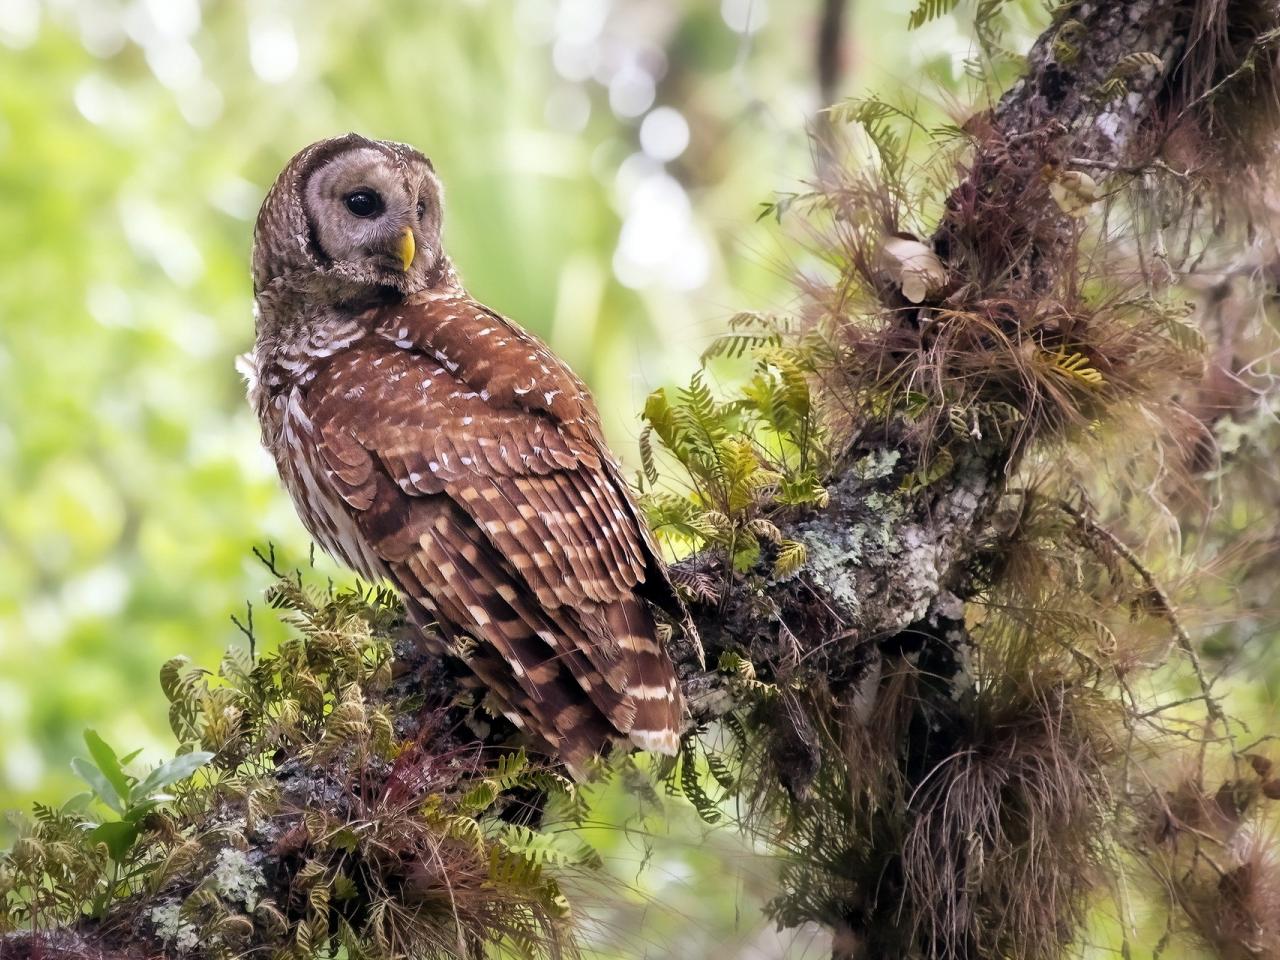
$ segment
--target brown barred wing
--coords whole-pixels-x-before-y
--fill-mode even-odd
[[[330,482],[403,592],[433,611],[447,631],[477,639],[471,667],[502,702],[554,751],[576,765],[621,734],[645,748],[673,752],[678,744],[682,706],[671,663],[659,645],[654,618],[635,592],[645,578],[649,560],[643,538],[593,444],[577,439],[544,412],[493,405],[493,396],[460,378],[439,359],[384,339],[371,339],[333,357],[307,389],[306,408]]]

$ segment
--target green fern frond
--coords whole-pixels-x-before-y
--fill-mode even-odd
[[[749,521],[743,526],[744,530],[761,541],[773,544],[778,544],[782,542],[781,530],[771,521],[762,517],[758,517]]]
[[[807,471],[790,477],[784,477],[778,488],[776,499],[778,503],[791,506],[813,506],[824,509],[829,503],[830,493],[813,471]]]
[[[689,737],[682,743],[679,758],[668,779],[668,789],[681,795],[688,800],[703,821],[709,824],[716,824],[722,819],[717,800],[708,794],[702,783],[698,768],[696,738]]]
[[[903,479],[901,487],[905,492],[911,492],[926,488],[951,473],[954,468],[954,457],[946,448],[938,449],[937,454],[926,462],[922,462],[913,472]]]
[[[789,332],[789,324],[785,320],[774,316],[752,312],[742,312],[733,316],[728,323],[730,332],[717,337],[703,353],[701,359],[704,364],[714,357],[739,358],[751,351],[770,346],[782,346],[784,334]]]
[[[767,699],[778,692],[777,685],[760,681],[757,676],[754,664],[740,655],[731,651],[726,651],[721,654],[717,664],[719,670],[731,675],[733,687]],[[739,740],[746,739],[740,735]]]
[[[908,20],[908,28],[914,30],[951,12],[958,6],[959,0],[920,0],[917,6],[911,13]]]
[[[802,542],[791,540],[784,540],[780,543],[778,552],[774,562],[773,574],[776,579],[786,579],[797,573],[804,565],[808,558],[807,548]]]
[[[1120,79],[1125,80],[1138,74],[1145,69],[1163,70],[1164,65],[1162,59],[1154,53],[1147,51],[1129,53],[1119,60],[1112,68],[1108,75],[1108,79]]]
[[[894,125],[904,122],[909,126],[919,126],[919,121],[909,112],[872,96],[872,98],[852,98],[828,108],[827,113],[833,123],[842,124],[856,123],[860,125],[875,148],[883,170],[889,180],[895,181],[899,179],[906,161],[906,154],[903,135],[896,130]],[[940,0],[940,2],[954,4],[957,0]],[[930,4],[936,0],[924,0]]]
[[[524,784],[529,765],[528,757],[522,749],[501,756],[489,777],[499,791],[508,791]]]
[[[603,866],[603,860],[599,852],[584,840],[577,839],[571,848],[565,848],[564,834],[551,834],[519,825],[506,825],[499,838],[500,842],[510,851],[521,856],[542,867],[555,866],[566,868],[598,869]]]
[[[652,441],[653,430],[651,426],[646,426],[642,431],[639,438],[639,446],[641,458],[642,475],[650,486],[657,485],[659,478]]]

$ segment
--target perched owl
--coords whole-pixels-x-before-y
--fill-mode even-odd
[[[391,580],[417,625],[436,623],[508,718],[528,732],[537,746],[580,770],[584,761],[620,738],[668,755],[677,751],[684,704],[647,600],[685,619],[668,574],[602,434],[596,409],[585,385],[538,339],[467,295],[441,245],[442,189],[429,160],[412,147],[350,135],[314,143],[293,158],[272,186],[257,217],[252,263],[256,306],[256,344],[244,367],[263,438],[302,519],[317,543],[370,581]]]

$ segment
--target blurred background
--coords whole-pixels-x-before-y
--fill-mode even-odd
[[[615,450],[635,463],[636,410],[654,387],[686,381],[702,350],[736,310],[786,308],[803,250],[773,219],[757,220],[762,204],[800,186],[813,169],[810,126],[825,103],[867,90],[943,117],[979,96],[964,67],[974,51],[969,8],[908,32],[913,0],[402,0],[372,4],[318,0],[0,0],[0,809],[62,799],[76,788],[67,765],[86,726],[153,761],[173,751],[156,671],[178,652],[211,666],[241,636],[231,621],[270,581],[250,549],[273,541],[290,563],[306,564],[309,544],[260,444],[232,359],[253,342],[248,256],[254,214],[267,186],[292,154],[310,141],[349,130],[412,143],[431,156],[446,185],[445,243],[474,295],[545,337],[594,387]],[[629,903],[602,908],[591,936],[601,956],[798,957],[830,953],[813,933],[776,934],[760,921],[759,903],[771,893],[771,864],[730,831],[711,831],[678,806],[638,827],[628,815],[648,802],[618,788],[599,799],[594,841],[634,891]],[[1022,50],[1046,19],[1038,0],[1008,5],[1005,43]],[[259,636],[280,636],[268,613],[258,612]],[[321,557],[316,576],[345,577]]]

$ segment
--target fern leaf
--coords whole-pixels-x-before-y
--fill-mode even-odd
[[[1120,59],[1112,68],[1107,79],[1126,79],[1135,75],[1147,68],[1162,70],[1164,65],[1162,59],[1154,53],[1147,51],[1142,51],[1129,54]]]
[[[920,0],[917,6],[910,14],[908,22],[909,29],[917,29],[929,22],[939,18],[952,11],[958,6],[959,0]]]
[[[1078,352],[1067,353],[1065,348],[1060,348],[1053,353],[1043,352],[1039,355],[1046,363],[1051,371],[1077,383],[1089,387],[1099,387],[1106,384],[1102,373],[1091,365],[1089,359],[1084,355]]]
[[[738,532],[733,541],[733,548],[731,560],[734,571],[738,573],[746,573],[756,564],[761,552],[759,539],[745,529]]]
[[[792,576],[800,570],[807,560],[807,548],[802,542],[791,540],[782,540],[774,563],[773,572],[774,579],[786,579]]]
[[[737,778],[733,775],[723,757],[707,749],[704,754],[708,769],[721,788],[727,791],[735,790],[737,783]]]
[[[482,780],[466,791],[458,802],[458,809],[464,814],[478,814],[489,808],[497,798],[498,792],[493,781],[489,780]],[[474,823],[468,816],[459,818]]]
[[[657,484],[659,477],[656,465],[655,456],[652,444],[652,436],[653,430],[651,426],[646,426],[640,434],[639,445],[643,475],[651,486]]]
[[[706,792],[701,783],[697,768],[696,749],[692,738],[682,743],[679,767],[679,778],[680,792],[689,801],[703,821],[709,824],[716,824],[722,817],[715,800]]]
[[[251,687],[251,677],[255,666],[252,658],[246,648],[239,645],[233,645],[227,649],[219,666],[218,675],[230,681],[239,688],[247,690]]]
[[[580,841],[572,850],[560,846],[560,836],[534,830],[523,825],[507,825],[499,841],[509,850],[540,866],[579,867],[597,869],[604,864],[600,853],[584,841]]]
[[[905,163],[905,153],[901,136],[894,129],[890,122],[899,120],[918,125],[918,121],[908,112],[876,98],[852,98],[827,109],[828,114],[834,123],[859,123],[879,155],[882,167],[891,179],[897,179]],[[940,2],[954,4],[958,0],[940,0]],[[925,0],[927,4],[938,0]]]
[[[1201,354],[1206,351],[1206,340],[1202,331],[1195,323],[1189,322],[1184,318],[1171,313],[1162,317],[1162,328],[1171,341],[1179,348],[1192,353]]]
[[[820,482],[815,474],[810,471],[782,480],[775,497],[778,503],[794,506],[811,505],[824,508],[829,504],[830,496],[829,492]]]
[[[528,757],[522,749],[511,753],[505,754],[500,758],[492,775],[496,788],[501,792],[512,789],[523,784],[523,776],[528,766]]]
[[[940,450],[927,462],[923,463],[903,480],[901,486],[903,490],[909,492],[925,488],[951,473],[954,466],[954,457],[946,448]]]
[[[781,530],[771,521],[761,517],[756,517],[744,525],[743,529],[760,540],[779,545],[782,541]]]

